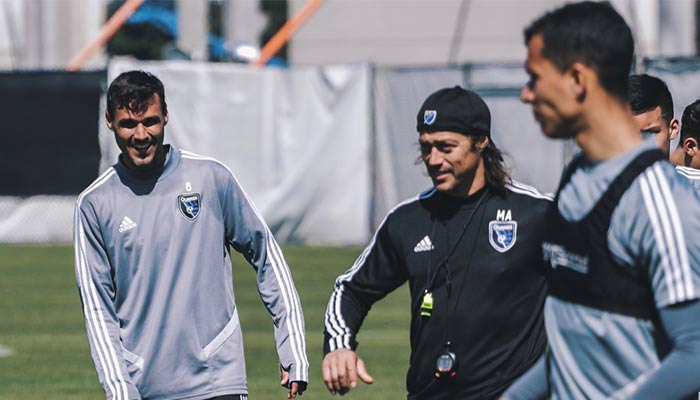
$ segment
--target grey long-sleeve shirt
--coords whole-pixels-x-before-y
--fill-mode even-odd
[[[308,364],[305,348],[304,320],[300,302],[286,262],[270,231],[230,171],[216,160],[171,148],[164,168],[151,174],[137,174],[118,163],[104,173],[78,197],[75,215],[75,242],[76,274],[92,356],[102,385],[109,399],[202,399],[220,395],[247,393],[243,344],[233,289],[229,248],[233,248],[242,254],[256,270],[259,294],[272,317],[280,364],[289,370],[291,381],[308,381]]]

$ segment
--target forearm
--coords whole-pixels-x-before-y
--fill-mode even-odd
[[[308,374],[309,364],[306,352],[305,323],[300,300],[288,267],[280,252],[279,257],[269,261],[277,265],[266,265],[264,269],[274,269],[275,273],[262,274],[267,278],[258,281],[258,287],[266,307],[273,317],[275,323],[274,333],[280,362],[285,370],[289,371],[291,381],[301,381],[308,382]]]
[[[289,267],[279,246],[269,228],[235,180],[231,174],[225,179],[223,209],[224,225],[228,242],[234,249],[242,254],[257,273],[257,286],[262,302],[272,317],[274,328],[274,333],[280,364],[290,375],[290,381],[308,381],[308,359],[306,353],[305,326],[301,303]]]
[[[672,343],[672,348],[670,352],[663,360],[657,369],[651,373],[641,386],[627,398],[636,400],[649,399],[680,399],[696,393],[700,390],[700,304],[697,300],[674,307],[660,310],[662,325]]]
[[[363,306],[355,300],[355,295],[351,287],[349,290],[342,281],[338,281],[330,298],[327,307],[324,319],[324,355],[330,352],[340,349],[354,350],[357,346],[356,335],[363,321],[367,314],[369,308]]]
[[[253,266],[257,269],[257,278],[258,289],[265,307],[272,316],[274,324],[274,333],[280,364],[290,375],[290,381],[301,381],[308,382],[308,373],[309,365],[306,352],[305,323],[301,302],[289,268],[280,249],[271,233],[264,226],[267,241],[258,243],[255,247],[255,253],[260,255],[259,259],[263,261]],[[256,257],[250,260],[255,263]]]

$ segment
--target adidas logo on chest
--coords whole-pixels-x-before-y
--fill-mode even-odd
[[[430,251],[434,249],[434,247],[431,240],[427,234],[426,236],[417,243],[414,248],[414,252],[417,253],[421,252]]]
[[[119,228],[119,232],[121,233],[134,228],[138,225],[126,215],[121,222]]]

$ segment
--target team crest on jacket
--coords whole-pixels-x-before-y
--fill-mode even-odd
[[[189,193],[187,194],[183,194],[178,196],[178,205],[179,209],[182,213],[188,220],[193,221],[196,219],[200,212],[200,203],[201,195],[198,193]]]
[[[502,253],[511,249],[516,242],[517,234],[517,221],[490,221],[489,226],[489,239],[490,243],[494,249]]]

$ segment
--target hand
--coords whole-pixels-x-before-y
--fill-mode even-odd
[[[371,384],[375,381],[367,372],[363,361],[358,357],[354,351],[346,349],[339,349],[326,354],[322,362],[323,381],[331,394],[345,394],[357,386],[357,380],[358,376],[365,384]]]
[[[280,363],[279,367],[280,371],[280,386],[290,389],[287,395],[287,399],[291,399],[296,398],[297,394],[301,396],[307,387],[307,382],[301,381],[295,381],[289,382],[289,371],[284,369]]]

